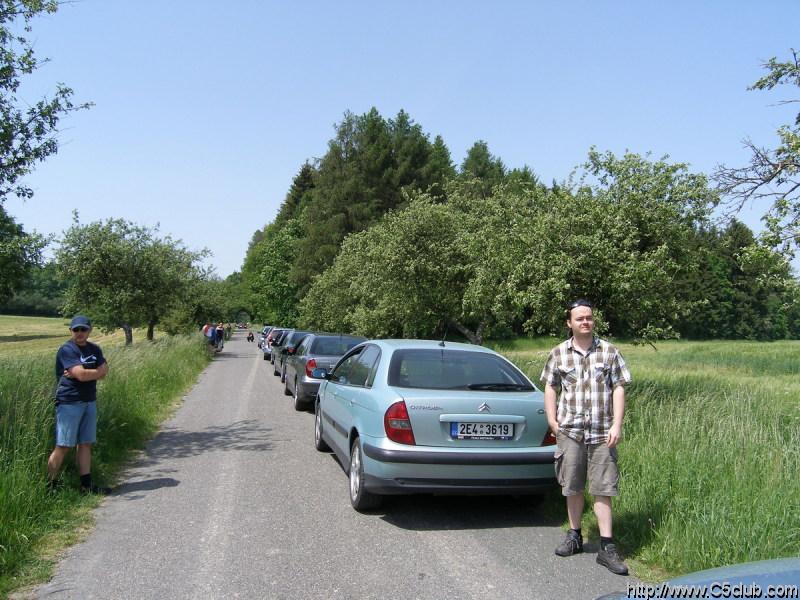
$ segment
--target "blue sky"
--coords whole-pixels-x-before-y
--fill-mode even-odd
[[[252,232],[272,220],[302,162],[322,155],[346,109],[361,114],[374,105],[387,118],[403,109],[433,137],[441,133],[457,164],[479,138],[510,167],[528,165],[546,182],[565,179],[593,145],[604,151],[664,154],[708,174],[717,163],[744,164],[743,137],[773,147],[777,127],[792,120],[797,106],[776,106],[777,101],[798,96],[796,88],[756,93],[745,88],[763,74],[761,63],[775,55],[785,60],[791,47],[800,49],[800,1],[561,2],[377,1],[306,2],[173,0],[80,0],[32,23],[37,54],[52,60],[25,83],[21,96],[32,102],[61,82],[75,89],[75,99],[96,104],[63,120],[60,152],[40,165],[27,181],[36,192],[32,201],[8,200],[5,207],[26,229],[57,235],[70,225],[73,208],[85,222],[117,216],[160,229],[194,248],[209,247],[218,273],[224,276],[240,268]],[[744,220],[757,227],[758,206]]]

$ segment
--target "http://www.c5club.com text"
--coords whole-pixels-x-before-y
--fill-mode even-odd
[[[632,599],[700,598],[717,599],[750,599],[759,598],[796,599],[800,598],[800,586],[789,584],[784,585],[776,584],[764,586],[753,583],[747,584],[734,584],[722,581],[703,585],[675,585],[665,584],[659,585],[637,584],[628,584],[625,597]]]

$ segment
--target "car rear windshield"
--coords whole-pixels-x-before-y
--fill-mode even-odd
[[[535,389],[519,370],[499,356],[485,352],[445,349],[402,349],[393,353],[389,368],[389,385],[400,387],[432,389],[455,389],[497,391],[530,391]]]
[[[313,342],[309,354],[327,356],[340,356],[346,353],[358,344],[364,341],[367,338],[354,338],[343,336],[327,336],[323,337],[317,337]]]
[[[301,340],[310,333],[306,331],[294,331],[288,335],[285,341],[286,345],[293,345],[291,344],[297,345],[297,342]]]

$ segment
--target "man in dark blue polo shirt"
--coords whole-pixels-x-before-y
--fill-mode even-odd
[[[70,323],[71,338],[59,348],[56,358],[55,372],[58,383],[55,396],[56,412],[56,445],[48,460],[49,483],[52,488],[56,486],[63,461],[70,449],[77,446],[77,458],[82,492],[106,494],[111,492],[110,488],[99,487],[93,484],[91,476],[91,446],[96,440],[96,381],[105,377],[108,371],[108,365],[99,346],[88,341],[92,323],[86,316],[76,315]]]

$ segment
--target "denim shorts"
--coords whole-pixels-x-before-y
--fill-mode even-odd
[[[86,402],[63,403],[56,405],[56,446],[73,447],[79,444],[96,443],[96,425],[97,421],[96,410],[96,401]]]

